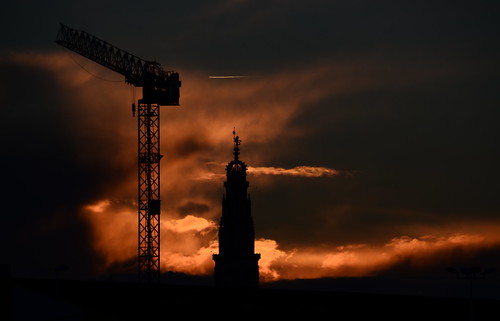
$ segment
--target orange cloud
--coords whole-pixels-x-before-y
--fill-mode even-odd
[[[274,175],[295,176],[306,177],[310,177],[333,176],[340,175],[341,172],[337,170],[325,167],[301,166],[297,166],[293,168],[289,169],[273,167],[252,167],[248,167],[248,172],[253,174]]]
[[[307,134],[308,129],[289,127],[291,121],[305,108],[326,97],[397,84],[386,82],[397,78],[401,84],[419,80],[387,77],[381,80],[376,75],[379,67],[362,63],[356,64],[327,63],[321,66],[306,66],[292,72],[284,71],[260,77],[219,81],[207,78],[202,72],[179,71],[183,82],[180,107],[161,108],[161,152],[166,156],[162,159],[161,172],[162,214],[161,223],[161,271],[173,271],[194,274],[210,274],[214,266],[210,255],[217,252],[216,221],[220,214],[220,201],[223,191],[224,167],[210,168],[211,164],[224,164],[232,158],[232,128],[236,127],[243,141],[241,158],[251,166],[248,171],[254,174],[303,176],[308,177],[335,176],[343,173],[328,167],[297,166],[293,168],[265,167],[274,157],[273,151],[266,153],[250,153],[251,146],[269,144]],[[136,166],[137,152],[137,119],[130,117],[130,88],[124,85],[97,80],[79,67],[64,53],[51,54],[17,54],[10,58],[18,63],[35,65],[50,72],[61,83],[58,92],[68,107],[60,111],[67,120],[68,130],[74,137],[75,151],[85,170],[94,171],[98,169],[111,180],[101,189],[96,189],[82,209],[81,215],[86,218],[93,236],[92,246],[103,259],[100,269],[110,268],[113,264],[134,259],[137,254]],[[262,254],[260,267],[263,280],[270,280],[335,276],[364,276],[376,274],[394,267],[407,259],[415,266],[428,266],[438,256],[459,249],[472,254],[499,242],[491,236],[480,236],[483,229],[478,227],[478,233],[452,233],[445,228],[432,231],[434,236],[410,237],[397,236],[384,245],[362,244],[349,244],[333,247],[300,247],[287,251],[270,235],[256,241],[256,250]],[[186,212],[187,204],[196,204],[200,212]]]
[[[180,219],[167,219],[162,221],[160,225],[161,231],[161,243],[160,247],[161,267],[163,272],[170,271],[181,272],[191,274],[209,274],[212,262],[211,255],[218,247],[215,234],[216,226],[215,222],[199,217],[189,215]],[[92,246],[97,253],[104,259],[100,270],[103,271],[113,265],[125,262],[136,258],[137,252],[137,212],[129,207],[124,207],[109,200],[102,200],[96,203],[85,206],[82,210],[82,214],[90,224],[94,240]]]
[[[102,265],[97,268],[102,272],[113,264],[128,261],[136,255],[137,251],[137,213],[129,208],[121,206],[108,200],[101,200],[96,203],[85,206],[82,210],[82,214],[90,226],[93,237],[93,242],[91,245],[103,260]]]
[[[289,169],[276,167],[268,167],[262,166],[258,167],[248,166],[247,168],[249,174],[257,175],[286,176],[307,177],[311,178],[320,177],[331,177],[343,174],[348,172],[333,169],[325,167],[303,166],[297,166]],[[205,172],[195,179],[197,180],[219,180],[225,178],[225,174],[221,173]],[[209,162],[213,164],[216,162]],[[226,165],[224,164],[218,164],[221,165]]]
[[[350,277],[373,276],[398,267],[399,263],[410,264],[407,268],[420,269],[432,269],[436,272],[443,269],[451,262],[471,260],[482,251],[500,245],[500,238],[496,237],[490,238],[480,235],[455,234],[447,236],[433,236],[429,235],[413,238],[406,236],[393,238],[387,243],[379,246],[366,244],[356,244],[340,246],[330,249],[325,249],[321,247],[313,248],[297,248],[289,253],[284,253],[269,264],[274,278],[278,279],[315,278],[326,277]]]
[[[285,260],[292,255],[293,255],[293,251],[289,253],[285,251],[279,249],[279,245],[275,240],[260,238],[255,241],[255,248],[256,252],[261,254],[261,258],[259,261],[259,268],[260,276],[261,280],[266,281],[271,281],[280,279],[280,274],[271,266],[276,261],[281,260]]]
[[[211,221],[198,217],[192,215],[188,215],[183,218],[176,220],[169,220],[163,223],[162,227],[173,232],[177,233],[181,233],[191,231],[195,231],[201,233],[206,233],[207,231],[215,228],[215,223]]]
[[[373,276],[396,268],[401,264],[409,264],[412,269],[442,269],[453,262],[471,260],[482,251],[500,245],[500,239],[497,235],[459,234],[451,234],[446,236],[426,235],[419,237],[410,237],[406,236],[396,237],[381,245],[359,244],[349,244],[333,247],[297,247],[291,250],[283,250],[274,239],[260,238],[255,241],[256,252],[261,254],[259,265],[261,281],[266,282],[284,279],[334,277],[350,277]],[[171,271],[197,275],[212,275],[213,268],[212,254],[218,253],[217,228],[215,221],[187,214],[184,218],[163,220],[161,224],[161,272]],[[103,258],[102,271],[114,264],[126,262],[136,257],[136,213],[107,199],[84,207],[83,214],[91,225],[94,237],[93,247]]]

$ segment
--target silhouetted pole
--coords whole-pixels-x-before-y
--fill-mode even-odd
[[[445,270],[456,275],[457,279],[469,280],[469,318],[471,321],[474,320],[473,297],[473,292],[472,281],[475,280],[485,279],[486,275],[496,271],[496,267],[484,269],[480,267],[465,267],[457,268],[453,267],[449,267]]]

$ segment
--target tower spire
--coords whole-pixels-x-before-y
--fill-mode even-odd
[[[234,160],[230,161],[226,167],[226,175],[227,179],[224,183],[225,191],[222,201],[222,214],[220,220],[218,231],[219,245],[219,254],[213,254],[213,259],[215,262],[214,274],[216,286],[225,287],[233,287],[258,288],[259,284],[259,271],[258,262],[260,258],[260,254],[254,252],[255,235],[252,215],[251,214],[251,202],[248,193],[249,182],[246,179],[247,165],[239,159],[239,146],[241,141],[233,128],[234,153]]]

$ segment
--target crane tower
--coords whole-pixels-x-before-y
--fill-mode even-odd
[[[164,70],[159,63],[152,61],[147,61],[116,47],[84,31],[72,29],[61,23],[57,34],[56,43],[72,51],[120,74],[125,76],[125,83],[138,87],[142,87],[143,97],[138,100],[138,239],[138,273],[140,282],[158,282],[160,275],[160,211],[161,207],[160,192],[160,159],[164,156],[160,154],[160,106],[179,106],[179,101],[181,84],[178,73]],[[135,101],[132,107],[135,116]]]

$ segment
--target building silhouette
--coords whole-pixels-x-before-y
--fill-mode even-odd
[[[227,179],[224,183],[225,191],[222,201],[222,215],[220,219],[218,234],[219,242],[219,254],[214,254],[213,259],[215,263],[214,273],[215,285],[219,287],[250,288],[258,288],[259,284],[259,272],[258,261],[260,258],[260,254],[254,252],[254,247],[255,235],[252,215],[251,214],[251,201],[247,191],[249,183],[246,179],[246,174],[247,168],[246,164],[239,159],[239,146],[241,142],[233,130],[234,146],[234,159],[227,164],[226,169],[226,173]]]

